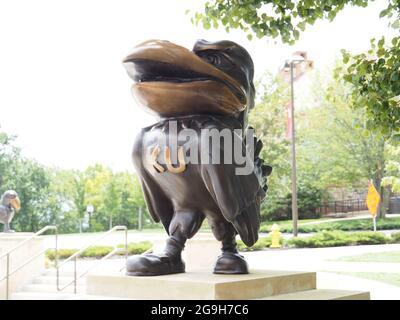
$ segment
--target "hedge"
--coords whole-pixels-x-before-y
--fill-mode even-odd
[[[111,252],[115,248],[111,246],[94,246],[87,249],[82,253],[80,257],[85,258],[101,258],[105,256]],[[136,243],[128,243],[128,255],[140,254],[152,248],[151,242],[147,241]],[[59,259],[66,259],[78,251],[78,249],[58,249],[58,255]],[[55,249],[50,249],[46,251],[46,257],[50,260],[55,260]],[[119,248],[124,248],[125,245],[122,244],[117,246]],[[119,252],[118,255],[124,255],[126,252]]]
[[[255,251],[262,250],[262,249],[270,247],[271,243],[271,236],[269,236],[260,238],[259,239],[256,243],[256,244],[251,247],[247,247],[243,242],[244,241],[238,240],[237,242],[239,251]],[[282,245],[284,243],[284,239],[281,237],[280,241]]]
[[[394,233],[389,237],[379,232],[374,232],[370,231],[366,232],[355,232],[331,231],[323,231],[307,237],[297,237],[286,241],[281,238],[281,242],[283,246],[302,248],[334,247],[339,246],[366,245],[371,245],[393,243],[400,243],[400,232]],[[253,251],[262,250],[269,247],[271,244],[271,236],[260,238],[256,244],[250,248],[246,247],[242,241],[238,241],[238,249],[241,251]]]
[[[391,242],[394,243],[400,243],[400,232],[394,232],[396,233],[392,233],[391,236]]]
[[[300,248],[309,247],[307,248],[328,247],[343,246],[362,245],[385,244],[391,242],[391,238],[387,237],[383,234],[378,232],[361,232],[349,233],[341,231],[323,231],[308,237],[298,237],[288,240],[288,245]]]
[[[301,233],[312,233],[322,231],[333,231],[337,230],[344,231],[369,231],[373,229],[373,224],[372,219],[356,219],[352,220],[345,220],[334,222],[322,222],[317,224],[301,225],[299,226],[298,231]],[[395,217],[393,218],[377,219],[377,230],[391,230],[400,229],[400,218]],[[282,226],[280,229],[281,232],[287,233],[291,233],[293,230],[292,226]]]

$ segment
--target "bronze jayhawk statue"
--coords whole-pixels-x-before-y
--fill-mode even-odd
[[[135,276],[151,276],[185,272],[185,265],[180,256],[186,241],[196,234],[206,218],[216,239],[222,243],[222,252],[215,263],[214,274],[241,274],[248,273],[247,263],[237,250],[236,237],[237,233],[246,245],[251,246],[257,241],[260,224],[259,212],[261,203],[267,194],[266,178],[271,172],[272,168],[263,164],[259,156],[262,146],[262,142],[252,135],[249,140],[247,120],[248,112],[253,108],[255,91],[253,83],[254,65],[249,53],[242,46],[230,41],[209,42],[201,39],[196,42],[192,51],[167,41],[151,40],[136,46],[123,62],[128,74],[135,81],[131,91],[137,103],[158,118],[158,123],[141,130],[135,140],[133,151],[133,162],[139,178],[150,214],[155,221],[163,224],[169,236],[163,254],[149,254],[130,257],[127,262],[127,274]],[[228,155],[235,143],[239,146],[240,153],[252,167],[245,175],[237,173],[242,164]],[[209,141],[210,137],[205,134],[213,131],[231,134],[234,139],[223,142]],[[190,132],[190,143],[180,136],[185,132]],[[254,146],[250,155],[246,151],[250,145]]]
[[[20,200],[17,193],[16,192],[12,190],[7,190],[2,196],[0,200],[0,222],[4,224],[4,228],[3,232],[8,233],[15,232],[10,228],[10,224],[16,212],[20,210],[21,206]]]

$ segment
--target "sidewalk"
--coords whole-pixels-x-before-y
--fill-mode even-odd
[[[365,253],[396,251],[400,251],[400,244],[392,244],[390,245],[373,245],[344,247],[305,249],[278,249],[243,253],[251,269],[281,270],[294,271],[308,271],[317,272],[317,280],[318,288],[323,289],[336,289],[366,291],[371,292],[371,299],[387,299],[400,300],[400,287],[380,282],[347,275],[337,274],[337,272],[363,272],[400,273],[400,263],[380,263],[358,262],[328,261],[340,257],[358,255]],[[119,270],[124,267],[126,261],[122,258],[116,258],[105,261],[92,270],[95,272],[101,271],[103,272]],[[95,260],[80,260],[78,263],[78,270],[83,271],[99,262]],[[71,263],[62,268],[62,271],[73,271],[73,264]],[[210,265],[210,273],[213,269]]]
[[[243,253],[252,269],[273,269],[284,270],[311,271],[318,272],[318,288],[325,289],[341,289],[367,291],[371,291],[371,299],[391,299],[400,300],[400,287],[387,284],[382,282],[364,279],[352,276],[338,274],[335,272],[357,272],[400,273],[400,263],[381,263],[329,261],[339,257],[359,255],[365,253],[396,251],[400,251],[400,244],[393,244],[389,245],[375,245],[340,247],[328,248],[282,249]]]

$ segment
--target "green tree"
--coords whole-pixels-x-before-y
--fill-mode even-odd
[[[214,0],[205,2],[204,13],[197,12],[191,20],[195,23],[201,22],[206,30],[212,26],[217,27],[222,23],[228,33],[230,29],[240,29],[247,33],[250,40],[254,34],[259,38],[267,37],[272,38],[280,37],[283,42],[293,44],[298,38],[307,25],[312,25],[315,21],[326,19],[332,21],[346,5],[365,7],[374,0],[301,0],[297,1],[265,0]],[[395,36],[388,44],[383,37],[377,42],[372,38],[371,43],[371,48],[367,53],[363,53],[352,56],[349,52],[343,51],[343,61],[347,66],[343,79],[353,85],[351,95],[351,103],[354,109],[363,109],[368,120],[366,124],[371,129],[378,129],[382,134],[400,141],[400,36]],[[395,29],[400,29],[400,0],[387,0],[388,6],[378,14],[381,18],[385,17],[390,19],[390,26]]]
[[[371,42],[371,49],[366,53],[352,55],[343,49],[343,60],[346,64],[345,73],[342,79],[353,85],[352,89],[350,102],[355,109],[363,109],[368,117],[367,126],[371,129],[377,129],[386,136],[394,139],[400,142],[400,37],[394,37],[389,44],[382,38],[377,42],[373,39]]]
[[[386,171],[386,175],[383,179],[382,183],[383,185],[391,188],[394,193],[400,193],[400,145],[389,145],[386,150],[387,158],[386,166],[385,171]]]
[[[293,44],[299,37],[301,32],[305,30],[306,26],[314,24],[318,20],[327,19],[332,21],[341,10],[347,5],[366,7],[371,0],[344,0],[340,1],[334,0],[301,0],[297,1],[281,0],[212,0],[205,3],[204,13],[196,12],[191,20],[195,23],[202,23],[204,28],[208,30],[211,26],[218,28],[221,23],[228,33],[230,29],[240,29],[247,33],[250,40],[254,35],[260,38],[266,37],[273,38],[280,37],[283,42]],[[389,0],[390,5],[395,1]]]
[[[278,77],[273,76],[269,73],[265,73],[256,83],[257,90],[257,97],[254,109],[250,112],[249,121],[249,125],[255,129],[255,134],[263,143],[263,148],[261,152],[261,158],[264,159],[265,163],[273,167],[272,173],[268,180],[269,192],[271,196],[282,196],[289,191],[290,185],[290,154],[289,147],[290,143],[286,137],[286,124],[285,107],[289,101],[289,93],[288,86]]]
[[[298,119],[298,138],[299,180],[307,180],[313,185],[324,188],[330,185],[343,186],[356,186],[363,185],[367,186],[368,180],[372,179],[380,194],[384,193],[382,181],[385,176],[386,160],[386,148],[390,145],[388,140],[379,132],[370,131],[366,126],[367,117],[363,109],[352,110],[348,103],[348,95],[352,90],[351,86],[334,80],[322,75],[317,75],[313,81],[313,92],[309,102],[317,100],[317,104],[300,113]],[[385,213],[384,207],[382,207],[381,216]]]

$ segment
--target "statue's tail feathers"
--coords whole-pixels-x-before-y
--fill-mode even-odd
[[[239,214],[234,218],[233,224],[240,237],[246,246],[251,247],[257,242],[258,238],[258,232],[260,227],[259,206],[260,208],[259,200],[257,199],[252,203]]]

